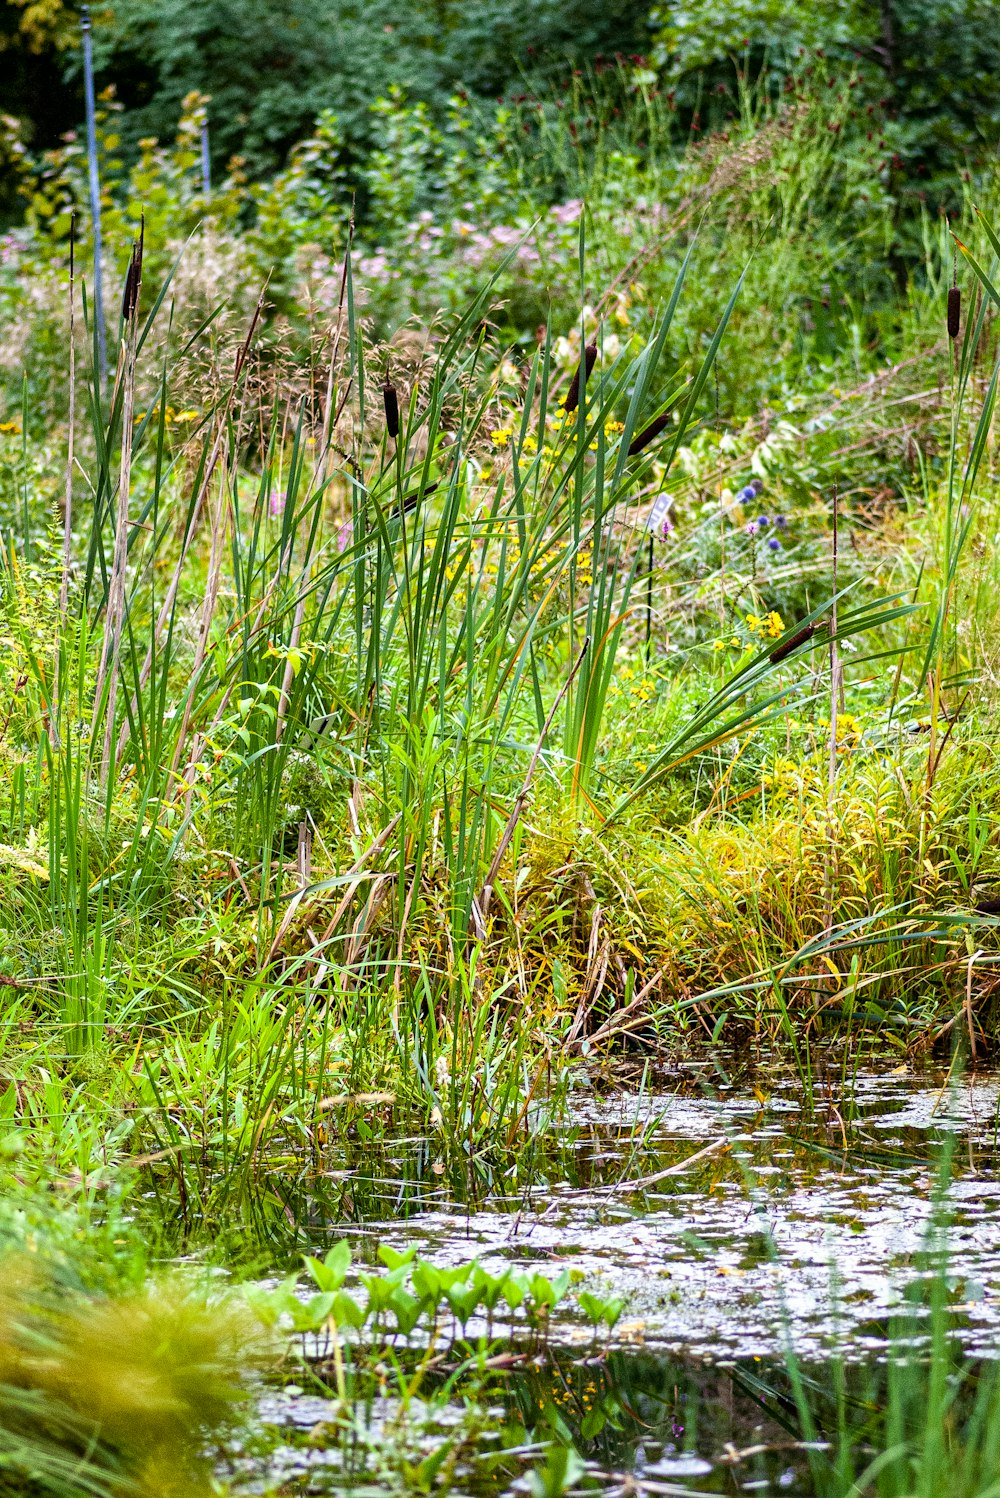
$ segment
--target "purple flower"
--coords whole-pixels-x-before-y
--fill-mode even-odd
[[[665,517],[660,527],[660,536],[665,541],[675,528],[669,517]]]
[[[347,520],[338,530],[336,538],[336,543],[338,552],[343,552],[353,539],[353,526],[351,521]]]
[[[272,489],[269,500],[269,513],[272,518],[277,518],[283,515],[286,501],[286,495],[284,492],[280,493],[276,490]]]
[[[769,550],[775,553],[779,552],[782,550],[780,542],[777,537],[772,537],[768,540],[767,545]]]
[[[570,200],[563,204],[555,206],[549,211],[559,224],[569,224],[578,221],[583,208],[583,200]]]
[[[788,520],[786,516],[782,514],[779,514],[774,517],[774,523],[777,528],[781,530],[787,529],[788,524]]]
[[[749,484],[739,491],[736,496],[737,501],[742,504],[746,504],[752,502],[756,497],[756,492]]]
[[[752,520],[746,524],[745,530],[748,536],[755,537],[758,533],[759,527],[758,522]]]
[[[766,514],[762,514],[757,517],[757,523],[761,530],[765,528],[771,523],[769,518]]]

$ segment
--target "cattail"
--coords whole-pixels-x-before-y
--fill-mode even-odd
[[[392,440],[397,438],[399,431],[399,408],[396,388],[387,380],[383,387],[383,398],[387,431]]]
[[[141,284],[144,231],[144,218],[138,240],[133,242],[132,251],[124,288],[122,306],[122,318],[124,323],[129,323],[137,311]]]
[[[130,319],[135,309],[136,299],[135,272],[135,248],[134,245],[129,264],[124,287],[122,306],[122,320],[127,323]]]
[[[438,481],[421,488],[415,489],[403,497],[402,501],[387,511],[387,518],[395,518],[410,513],[422,499],[433,493],[438,487]]]
[[[818,625],[814,622],[801,627],[793,636],[770,652],[768,658],[771,664],[775,664],[785,659],[790,655],[801,645],[811,639]]]
[[[579,402],[580,380],[580,368],[578,367],[572,378],[564,403],[564,408],[567,413],[576,410]],[[594,367],[597,356],[597,343],[590,343],[585,348],[582,364],[585,371],[585,378],[588,379]]]
[[[670,420],[670,412],[664,412],[634,438],[628,450],[628,457],[636,456],[657,437],[663,432]]]
[[[960,328],[961,300],[961,292],[957,286],[952,286],[948,291],[947,314],[947,329],[949,337],[954,340],[958,336]]]

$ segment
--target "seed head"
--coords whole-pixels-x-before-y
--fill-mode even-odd
[[[383,398],[387,431],[390,438],[396,439],[399,432],[399,409],[397,391],[392,382],[386,381],[383,387]]]
[[[573,376],[564,403],[564,408],[567,413],[576,410],[579,403],[580,377],[580,368],[578,367]],[[585,348],[582,363],[585,379],[589,379],[597,358],[597,343],[590,343]]]
[[[804,626],[783,643],[769,653],[769,661],[773,664],[780,662],[787,657],[801,645],[811,639],[818,625],[814,622]]]
[[[122,310],[122,322],[129,323],[135,315],[138,307],[140,293],[144,235],[144,219],[142,220],[139,239],[134,241],[123,293]]]
[[[961,293],[957,285],[949,288],[947,306],[947,329],[949,337],[954,340],[958,336],[960,328],[961,306]]]
[[[670,413],[665,412],[635,437],[629,447],[628,456],[635,456],[653,441],[666,427],[670,419]]]

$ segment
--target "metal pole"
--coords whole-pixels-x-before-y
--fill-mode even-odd
[[[201,124],[201,162],[203,194],[207,197],[210,193],[211,188],[210,165],[209,132],[207,117]]]
[[[106,380],[107,372],[106,333],[103,308],[101,217],[96,131],[96,120],[90,15],[88,6],[84,6],[81,15],[89,177],[89,192],[94,250],[94,315],[97,337],[99,376],[102,387]]]

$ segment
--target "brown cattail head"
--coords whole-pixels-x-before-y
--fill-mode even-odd
[[[565,412],[571,412],[577,409],[579,403],[580,381],[581,372],[579,366],[573,376],[564,403]],[[597,358],[597,343],[590,343],[585,348],[582,363],[585,375],[585,379],[589,379]]]
[[[402,502],[395,505],[386,513],[389,518],[393,518],[410,513],[426,497],[433,493],[439,486],[439,482],[433,482],[421,488],[417,488],[404,496]]]
[[[813,622],[804,626],[784,642],[769,653],[769,660],[773,665],[785,659],[790,655],[801,645],[811,639],[817,628],[817,624]]]
[[[397,391],[393,384],[387,380],[383,387],[383,398],[387,431],[392,440],[397,438],[399,431],[399,409]]]
[[[664,412],[634,438],[628,449],[628,456],[632,457],[639,453],[662,433],[670,421],[670,412]]]
[[[960,328],[961,306],[961,291],[956,285],[949,289],[947,307],[947,328],[948,334],[951,339],[957,338]]]
[[[135,245],[133,249],[128,268],[123,292],[122,311],[122,318],[125,323],[129,322],[135,310],[137,298],[137,292],[135,272]]]
[[[142,216],[139,239],[133,242],[131,257],[124,287],[122,307],[122,320],[127,324],[134,318],[138,308],[141,285],[144,233],[144,215]]]

